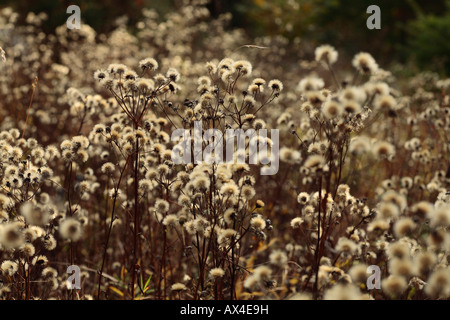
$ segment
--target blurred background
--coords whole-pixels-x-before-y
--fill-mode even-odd
[[[432,70],[442,74],[450,74],[450,0],[283,0],[211,0],[208,5],[212,15],[216,16],[229,11],[233,16],[231,28],[242,28],[252,37],[281,34],[291,41],[297,40],[306,41],[313,46],[327,43],[339,48],[340,52],[352,55],[359,51],[367,51],[373,54],[377,60],[385,65],[395,62],[413,65],[419,69]],[[183,5],[186,1],[178,0],[134,0],[130,1],[112,0],[84,0],[76,1],[54,0],[0,0],[0,7],[11,6],[20,14],[21,23],[24,23],[28,12],[45,12],[50,16],[43,30],[50,33],[58,26],[65,23],[68,16],[65,9],[73,3],[81,7],[82,19],[99,33],[108,32],[116,27],[115,22],[119,16],[127,16],[126,24],[131,33],[142,16],[142,8],[153,8],[163,17],[168,13]],[[378,5],[381,9],[381,30],[367,30],[366,21],[370,14],[366,13],[367,7],[373,4]]]

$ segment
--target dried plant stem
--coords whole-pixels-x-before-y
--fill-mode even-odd
[[[118,196],[118,191],[122,180],[123,174],[125,171],[128,165],[129,159],[130,161],[131,156],[128,156],[128,157],[124,166],[120,172],[120,174],[117,185],[115,195],[114,193],[112,207],[111,218],[107,233],[103,251],[102,263],[99,272],[98,270],[99,277],[97,293],[97,299],[100,299],[101,288],[101,284],[103,275],[103,271],[106,259],[108,245],[112,229],[115,215],[116,204]]]
[[[29,115],[29,111],[31,107],[38,81],[38,77],[36,76],[32,85],[32,91],[29,104],[27,110],[25,122],[23,131],[21,137],[22,138],[23,138],[27,127],[28,119]]]
[[[320,258],[320,240],[321,219],[322,187],[322,174],[320,174],[319,181],[319,188],[318,209],[318,218],[317,235],[317,239],[315,251],[315,271],[314,269],[315,275],[315,281],[313,291],[314,298],[317,299],[318,295],[318,280],[319,276]]]
[[[79,126],[76,134],[77,134],[81,135],[82,133],[81,132],[84,122],[86,118],[87,112],[87,108],[85,104],[84,106],[84,112],[82,117],[80,121],[80,125]]]
[[[138,204],[139,206],[138,191],[138,186],[139,180],[138,182],[139,160],[139,139],[136,137],[135,163],[134,168],[134,200],[135,204],[134,217],[134,222],[133,245],[133,255],[132,274],[131,293],[131,297],[134,301],[135,297],[135,286],[137,274],[138,262],[138,248],[139,242],[138,244],[139,232],[139,211]],[[138,130],[138,125],[139,124],[135,123],[135,130]]]
[[[160,267],[160,276],[158,286],[158,291],[159,299],[161,299],[161,286],[164,279],[164,298],[166,295],[165,291],[166,289],[166,280],[165,282],[166,277],[164,276],[163,272],[165,272],[165,262],[166,256],[167,236],[167,232],[165,228],[163,228],[163,249],[161,262]]]
[[[30,282],[31,274],[31,268],[29,258],[27,257],[28,270],[25,270],[26,280],[26,300],[30,300],[31,294],[31,280]]]
[[[340,90],[341,87],[331,66],[329,62],[327,62],[327,65],[330,72],[337,88],[337,90]]]
[[[72,211],[71,196],[71,192],[70,194],[71,189],[71,185],[73,173],[73,162],[71,161],[68,168],[68,177],[66,177],[68,181],[67,193],[68,205],[68,216],[71,217],[73,213]],[[74,246],[73,241],[70,241],[70,265],[74,265]],[[74,300],[75,298],[75,292],[73,288],[71,290],[71,299]]]

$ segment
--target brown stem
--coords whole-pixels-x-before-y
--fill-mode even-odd
[[[138,259],[138,247],[139,225],[138,194],[138,185],[139,155],[139,140],[137,137],[136,140],[135,161],[134,184],[135,207],[134,214],[134,228],[133,251],[133,258],[132,273],[131,294],[133,301],[135,298],[135,293],[136,271]],[[135,130],[139,129],[138,128],[138,123],[135,123]]]
[[[167,236],[165,228],[163,228],[163,245],[162,260],[160,265],[160,269],[159,286],[159,299],[161,299],[161,285],[164,278],[164,299],[166,295],[166,284],[165,277],[163,273],[165,268],[164,269],[165,263],[165,258],[167,241]]]
[[[318,295],[318,283],[319,273],[320,255],[319,250],[320,252],[320,242],[321,214],[322,190],[322,175],[320,175],[319,180],[319,189],[318,210],[318,219],[317,236],[317,240],[315,254],[315,274],[316,276],[313,290],[314,298],[315,299],[317,299]]]
[[[31,275],[31,267],[29,263],[29,259],[27,256],[28,271],[24,271],[26,272],[26,300],[30,300],[31,294],[31,286],[30,288],[31,283],[30,279]]]
[[[120,175],[116,189],[116,193],[114,195],[112,209],[111,218],[105,244],[104,246],[102,262],[101,267],[99,273],[98,289],[97,294],[97,299],[100,299],[101,286],[103,271],[106,259],[108,243],[109,243],[110,236],[113,224],[117,198],[118,196],[118,192],[123,175],[127,167],[129,160],[131,157],[129,155],[128,157],[125,164],[123,169],[121,171]]]
[[[25,122],[24,129],[22,133],[21,138],[23,138],[27,127],[27,124],[29,115],[29,111],[31,107],[35,91],[37,86],[38,78],[37,76],[36,76],[32,85],[32,93],[31,95],[29,104],[27,110]]]

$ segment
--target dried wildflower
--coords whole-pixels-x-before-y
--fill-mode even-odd
[[[57,270],[51,267],[47,267],[42,270],[42,276],[44,279],[48,279],[55,278],[58,276],[58,272]]]
[[[368,277],[367,270],[367,265],[362,263],[358,263],[358,264],[352,266],[349,270],[349,274],[351,277],[354,283],[366,283]]]
[[[288,259],[286,253],[280,250],[274,250],[269,256],[270,263],[276,266],[281,267],[285,265],[287,263]]]
[[[381,203],[377,211],[377,217],[381,219],[390,219],[399,215],[401,213],[400,212],[399,208],[395,204],[387,202],[382,202],[384,203]]]
[[[362,52],[355,55],[355,56],[352,62],[353,66],[359,71],[362,73],[369,74],[374,74],[378,69],[378,65],[374,59],[369,53]]]
[[[284,147],[279,150],[280,155],[280,160],[285,162],[292,163],[296,163],[300,161],[301,155],[299,151],[289,148]]]
[[[341,104],[336,101],[332,100],[329,100],[324,103],[321,110],[326,119],[334,119],[338,117],[342,114],[343,110]]]
[[[158,174],[162,176],[167,176],[170,172],[171,171],[168,165],[164,164],[162,164],[158,166],[157,169]]]
[[[140,181],[139,179],[138,189],[145,194],[146,193],[147,193],[153,189],[153,184],[151,180],[147,179],[141,179]]]
[[[191,201],[189,197],[187,195],[181,194],[178,199],[178,204],[185,207],[189,207],[191,203]]]
[[[98,81],[104,80],[109,78],[109,75],[107,71],[105,70],[97,70],[94,74],[94,79]]]
[[[32,227],[28,227],[23,231],[24,237],[26,242],[32,242],[38,238],[38,231],[34,229],[32,229]],[[33,227],[37,228],[39,227],[34,226]],[[40,234],[39,236],[41,236]]]
[[[389,261],[389,273],[395,275],[404,276],[402,277],[409,278],[413,273],[413,266],[414,268],[412,261],[408,259],[404,259],[394,258]]]
[[[326,97],[319,91],[308,91],[305,95],[308,100],[308,102],[315,108],[310,112],[312,112],[310,116],[313,118],[317,117],[319,115],[319,111],[318,110],[322,104],[326,101]]]
[[[43,266],[48,263],[48,260],[46,256],[42,255],[37,255],[39,256],[35,256],[32,261],[32,265],[41,266]]]
[[[232,81],[232,77],[234,72],[234,70],[226,70],[222,69],[221,76],[221,80],[226,83],[230,82]]]
[[[235,215],[235,210],[231,208],[230,208],[225,211],[223,216],[224,220],[226,223],[231,225],[235,221],[236,213]]]
[[[450,204],[446,204],[446,205],[441,206],[432,211],[431,210],[428,214],[429,219],[430,217],[430,226],[435,227],[446,227],[450,226]]]
[[[225,275],[225,271],[221,268],[217,267],[218,268],[213,268],[210,270],[210,274],[212,278],[217,279],[217,278],[221,278]]]
[[[337,195],[342,196],[340,197],[345,197],[349,195],[350,191],[350,187],[346,184],[340,184],[337,189]]]
[[[292,219],[290,223],[291,227],[295,229],[296,228],[300,228],[301,224],[305,221],[300,217],[295,217],[297,218]]]
[[[361,300],[361,294],[359,288],[352,284],[338,284],[328,289],[324,294],[324,300]]]
[[[82,233],[82,229],[81,224],[79,221],[74,218],[66,218],[61,222],[59,230],[60,234],[63,239],[67,239],[73,241],[78,241],[81,237]]]
[[[209,73],[214,74],[217,72],[217,67],[214,63],[210,62],[207,62],[206,64],[206,68]]]
[[[112,174],[115,170],[115,165],[113,163],[109,162],[105,163],[104,163],[101,168],[101,172],[110,175],[108,174]]]
[[[218,65],[218,69],[233,70],[234,72],[233,68],[234,60],[230,58],[225,58],[221,60]]]
[[[302,213],[306,216],[310,216],[314,214],[315,210],[315,209],[313,205],[307,205],[302,209]],[[314,201],[313,199],[310,203],[314,204],[317,203],[317,195],[314,195]]]
[[[203,86],[207,87],[211,86],[211,81],[210,77],[204,76],[202,76],[198,78],[197,83],[199,86]]]
[[[300,81],[297,86],[298,91],[302,92],[300,93],[305,93],[311,91],[318,91],[324,88],[325,84],[323,80],[323,79],[314,76],[310,76],[300,80]]]
[[[305,192],[300,192],[297,197],[297,202],[303,205],[307,204],[309,200],[309,194]]]
[[[238,188],[234,182],[228,182],[221,187],[220,192],[223,195],[227,197],[233,197],[238,195],[239,190]]]
[[[179,73],[176,69],[172,68],[171,68],[167,71],[166,76],[167,78],[174,82],[175,82],[179,81],[180,77],[180,75]]]
[[[2,272],[4,276],[13,276],[18,270],[18,263],[14,261],[8,260],[4,260],[6,261],[3,261],[0,267],[0,269]]]
[[[250,224],[253,229],[257,231],[262,231],[266,226],[266,222],[262,217],[258,216],[255,216],[257,217],[253,217],[250,221]]]
[[[404,243],[399,241],[397,242],[391,243],[387,248],[387,253],[389,257],[389,258],[394,259],[392,258],[404,259],[408,257],[409,257],[409,250],[408,245]]]
[[[365,92],[362,88],[353,86],[349,86],[351,87],[347,87],[341,91],[339,95],[340,99],[340,100],[345,101],[345,100],[350,101],[354,101],[359,103],[362,104],[365,102],[366,98],[367,97]]]
[[[254,188],[253,187],[248,185],[244,185],[241,190],[241,193],[242,197],[246,199],[247,201],[252,199],[255,195],[256,193]]]
[[[225,248],[229,246],[232,242],[232,240],[236,238],[238,234],[236,230],[229,228],[228,229],[224,229],[220,230],[217,241],[220,247]]]
[[[266,128],[266,124],[264,120],[260,119],[255,119],[253,123],[253,128],[256,130],[264,129]]]
[[[253,291],[257,290],[257,289],[259,285],[259,278],[258,280],[256,276],[250,275],[245,279],[243,284],[244,288],[249,289],[247,290]]]
[[[417,275],[426,279],[431,271],[432,271],[437,261],[437,259],[436,255],[432,252],[425,251],[423,252],[419,252],[419,253],[415,255],[413,260],[415,269],[414,273]]]
[[[175,227],[180,224],[179,223],[178,216],[175,214],[168,214],[163,220],[163,225],[174,228]]]
[[[255,98],[252,96],[249,95],[245,96],[245,97],[243,101],[244,105],[248,106],[250,108],[254,106],[255,106],[256,102]],[[252,114],[251,116],[253,116]]]
[[[404,293],[407,288],[407,282],[404,277],[396,275],[391,275],[387,278],[382,280],[381,286],[383,291],[388,294],[392,296],[397,297]]]
[[[210,185],[210,179],[207,177],[202,175],[196,178],[192,181],[194,188],[203,192],[209,189]]]
[[[238,60],[240,61],[236,61],[233,66],[238,72],[244,76],[249,76],[252,72],[252,66],[250,62],[243,60]]]
[[[172,285],[171,288],[172,291],[180,292],[181,291],[187,290],[186,284],[185,286],[183,283],[176,283]]]
[[[447,267],[439,269],[433,272],[429,278],[425,287],[425,293],[429,296],[435,298],[448,298],[450,295],[450,269],[447,265]]]
[[[351,100],[345,100],[340,104],[342,104],[342,108],[345,113],[352,115],[356,114],[361,112],[361,105],[357,101]]]
[[[108,70],[111,74],[115,75],[113,74],[123,75],[128,69],[128,67],[123,64],[111,64],[108,66]]]
[[[196,233],[195,225],[194,224],[194,220],[190,220],[186,222],[183,225],[188,234],[193,235]]]
[[[274,80],[269,81],[268,86],[270,88],[274,91],[279,92],[283,90],[283,85],[281,81],[276,79],[272,79]]]
[[[36,251],[34,250],[36,250],[33,244],[29,243],[26,243],[19,248],[20,250],[25,256],[30,257],[34,255]]]
[[[155,85],[153,80],[144,78],[140,78],[142,79],[137,79],[137,80],[135,84],[138,90],[144,94],[148,94],[150,93],[155,89]]]
[[[266,81],[264,79],[260,78],[256,78],[252,81],[252,85],[255,85],[259,87],[260,88],[260,92],[262,92],[262,85],[263,87],[266,83]]]
[[[396,205],[402,213],[406,208],[407,204],[406,197],[403,195],[393,190],[389,190],[383,194],[382,197],[382,201],[385,203],[391,203]]]
[[[147,58],[140,61],[139,62],[139,67],[143,70],[148,70],[152,71],[158,69],[158,63],[155,59],[151,58]]]
[[[49,251],[54,250],[56,247],[57,243],[53,235],[46,235],[43,239],[44,248]]]
[[[310,155],[306,160],[304,164],[305,167],[312,169],[322,169],[325,163],[325,162],[324,158],[320,155]]]
[[[392,110],[396,107],[397,103],[397,102],[393,96],[389,95],[381,95],[377,96],[374,102],[375,109],[376,108],[380,110],[385,110],[387,111]]]
[[[376,156],[381,158],[388,157],[395,155],[395,148],[391,143],[384,141],[379,141],[375,143],[373,147],[373,152]]]
[[[321,45],[315,49],[315,60],[319,62],[324,62],[329,65],[333,64],[337,61],[338,57],[338,53],[335,49],[335,48],[329,45]]]
[[[268,267],[264,265],[261,265],[254,269],[253,276],[254,276],[260,281],[266,281],[270,280],[271,274],[272,274],[272,270]]]
[[[22,224],[17,222],[13,222],[2,226],[0,224],[0,244],[6,248],[11,249],[17,248],[21,246],[23,244],[24,240],[24,235],[22,229]]]
[[[263,201],[261,200],[257,200],[255,206],[256,204],[256,208],[263,208],[265,205]]]
[[[413,232],[416,227],[416,225],[412,219],[408,217],[404,217],[396,221],[393,229],[395,234],[397,238],[400,238],[409,235]]]
[[[155,208],[157,212],[162,213],[166,213],[169,209],[169,204],[166,200],[162,199],[157,199],[155,203]]]
[[[356,243],[353,241],[345,237],[340,237],[335,247],[335,249],[339,252],[341,252],[347,254],[352,254],[356,251],[357,247]]]
[[[23,204],[20,209],[21,214],[25,217],[26,222],[31,225],[42,226],[46,225],[48,222],[50,218],[49,212],[39,207],[35,206],[29,202],[28,202],[24,204]]]

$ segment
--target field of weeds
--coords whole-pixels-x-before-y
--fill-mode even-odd
[[[361,299],[450,299],[450,79],[428,71],[402,77],[382,66],[371,52],[358,51],[349,57],[340,54],[340,49],[326,43],[316,46],[278,36],[251,38],[241,29],[227,29],[231,14],[212,16],[202,1],[191,1],[164,17],[147,8],[132,34],[120,22],[112,32],[99,33],[83,22],[80,29],[68,29],[64,23],[51,34],[43,31],[48,15],[28,13],[25,24],[17,24],[18,14],[8,6],[0,10],[0,220],[0,299],[113,300],[148,299],[156,300]],[[240,130],[245,133],[241,148],[225,133]],[[181,162],[180,155],[194,159],[200,150],[204,157]]]

